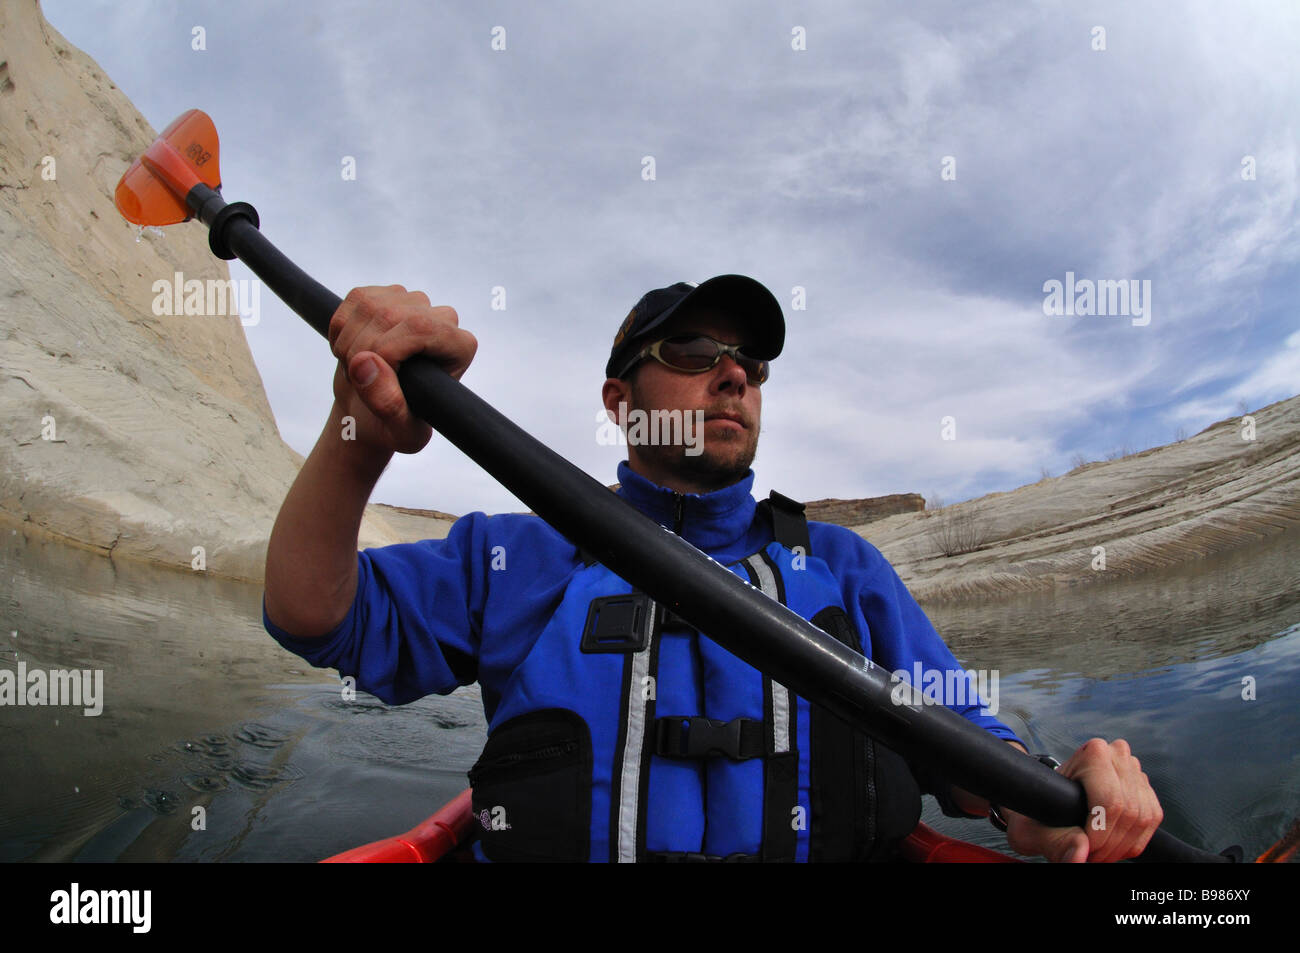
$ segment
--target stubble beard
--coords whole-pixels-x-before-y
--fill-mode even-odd
[[[751,468],[756,455],[759,431],[756,427],[739,432],[730,430],[723,431],[723,436],[710,437],[700,432],[700,454],[688,454],[686,445],[642,445],[637,447],[638,455],[661,471],[665,471],[711,491],[731,486],[743,478]],[[630,389],[630,410],[640,409],[648,413],[652,409],[645,407],[634,385]]]

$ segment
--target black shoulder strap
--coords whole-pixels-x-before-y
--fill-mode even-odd
[[[789,498],[776,491],[771,491],[767,500],[761,502],[758,506],[770,515],[776,541],[792,551],[799,547],[803,555],[811,555],[811,546],[805,511],[805,505]]]

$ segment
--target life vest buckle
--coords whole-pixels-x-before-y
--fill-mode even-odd
[[[588,654],[641,652],[647,647],[656,621],[656,604],[645,593],[634,592],[625,594],[595,598],[590,604],[579,650]]]
[[[655,753],[661,756],[676,758],[700,758],[719,755],[736,761],[765,756],[766,748],[763,722],[747,718],[738,718],[725,722],[701,716],[658,717],[655,724]]]

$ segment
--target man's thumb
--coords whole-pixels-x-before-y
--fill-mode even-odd
[[[350,372],[350,376],[354,385],[359,388],[364,388],[373,383],[379,373],[378,363],[374,357],[368,355],[359,358],[353,365]]]
[[[406,408],[406,402],[395,373],[375,355],[364,353],[355,358],[350,367],[349,376],[357,393],[370,411],[382,420],[393,421],[401,418]]]
[[[1087,859],[1089,844],[1086,833],[1076,828],[1064,828],[1053,832],[1045,845],[1042,853],[1045,858],[1056,863],[1083,863]]]

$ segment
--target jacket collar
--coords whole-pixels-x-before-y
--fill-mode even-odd
[[[756,503],[752,496],[754,473],[750,469],[739,482],[720,490],[705,494],[683,494],[656,484],[634,472],[624,460],[618,467],[620,487],[617,493],[643,513],[705,552],[729,549],[744,541],[754,520]]]

